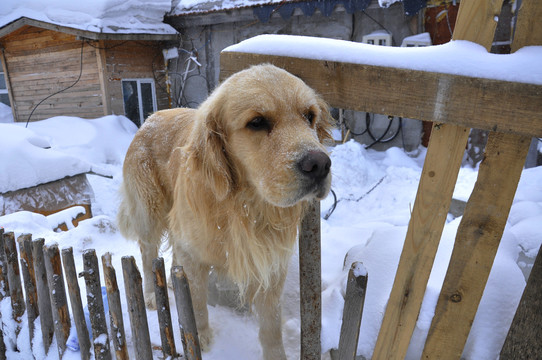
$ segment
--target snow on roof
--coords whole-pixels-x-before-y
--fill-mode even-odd
[[[286,35],[261,35],[246,40],[226,48],[222,52],[238,52],[306,58],[318,60],[337,61],[359,64],[383,66],[450,74],[542,85],[542,68],[540,61],[542,57],[542,46],[528,46],[520,49],[512,54],[496,54],[488,53],[484,47],[475,43],[466,41],[452,41],[446,44],[423,47],[391,47],[366,44],[340,40],[302,36]]]
[[[0,9],[0,28],[22,18],[26,18],[71,28],[98,33],[119,34],[177,34],[176,30],[163,22],[164,15],[171,10],[172,5],[171,0],[155,0],[151,1],[139,0],[101,0],[83,1],[61,0],[3,0]]]
[[[21,189],[27,188],[83,173],[94,172],[104,175],[110,175],[109,171],[99,164],[110,163],[121,163],[125,152],[137,128],[130,120],[122,116],[109,115],[101,118],[89,120],[75,117],[62,116],[29,123],[28,128],[25,128],[25,123],[0,123],[0,132],[3,136],[0,145],[0,194]]]

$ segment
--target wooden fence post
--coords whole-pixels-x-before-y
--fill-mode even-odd
[[[34,336],[34,322],[39,315],[39,311],[36,287],[36,282],[34,270],[34,264],[32,252],[32,234],[24,234],[19,236],[17,240],[19,244],[20,255],[21,271],[23,276],[24,286],[26,294],[26,309],[28,321],[30,345],[32,346],[32,340]]]
[[[0,227],[0,300],[7,296],[9,292],[9,283],[7,273],[7,260],[5,252],[4,241],[4,229]]]
[[[71,246],[62,250],[62,260],[64,268],[70,301],[80,349],[82,360],[88,360],[90,357],[90,343],[89,334],[84,314],[77,274],[73,256],[73,250]]]
[[[542,246],[541,246],[535,261],[523,294],[518,307],[500,355],[500,359],[504,360],[523,359],[538,359],[542,358],[542,343],[540,340],[542,337],[542,297],[540,296],[542,293]]]
[[[339,359],[344,360],[355,359],[356,355],[363,310],[367,284],[368,279],[367,272],[362,263],[354,262],[349,271],[347,283],[341,330],[339,344]]]
[[[301,327],[301,359],[308,360],[320,360],[321,356],[321,256],[320,229],[320,201],[313,201],[309,206],[305,215],[302,220],[299,238],[299,265],[300,287],[300,305]]]
[[[4,246],[8,267],[8,277],[13,315],[14,320],[19,323],[25,311],[25,307],[24,298],[18,262],[18,258],[14,234],[13,232],[4,233]]]
[[[165,270],[164,259],[160,257],[153,260],[152,267],[153,267],[155,291],[156,303],[159,323],[162,348],[163,354],[165,358],[169,357],[174,358],[177,356],[176,351],[169,303],[166,277]]]
[[[104,279],[107,292],[107,297],[109,308],[111,335],[116,357],[117,360],[129,360],[129,358],[126,344],[125,333],[120,296],[116,276],[116,272],[111,262],[111,253],[102,254],[102,262],[104,274]]]
[[[84,250],[83,257],[84,271],[81,273],[85,280],[87,295],[87,302],[92,328],[94,348],[94,352],[96,359],[103,360],[110,360],[111,356],[109,340],[102,295],[100,282],[98,260],[94,249]]]
[[[4,265],[5,261],[4,240],[4,229],[0,226],[0,302],[4,298],[6,293],[7,280],[4,275],[5,274],[4,269],[5,269]],[[0,328],[0,360],[6,360],[6,347],[4,341],[3,332]],[[0,317],[0,326],[1,324],[1,315]]]
[[[181,335],[181,340],[183,347],[185,356],[187,360],[202,360],[201,352],[192,302],[188,280],[182,266],[174,266],[171,270],[171,277],[172,277],[179,324]]]
[[[44,241],[43,237],[32,241],[32,254],[34,262],[34,272],[36,276],[36,284],[38,305],[44,351],[47,353],[51,344],[54,332],[53,317],[52,312],[51,301],[47,279],[47,275],[45,266],[43,250]]]
[[[44,256],[51,302],[52,306],[54,325],[54,332],[56,337],[59,357],[61,359],[66,349],[66,343],[70,333],[71,324],[68,307],[66,295],[59,251],[57,243],[52,245],[43,247]]]
[[[127,303],[129,304],[128,308],[130,319],[130,323],[135,346],[135,358],[142,360],[152,359],[152,352],[146,311],[142,286],[142,279],[133,256],[124,256],[121,260],[122,262],[123,274],[125,286]]]

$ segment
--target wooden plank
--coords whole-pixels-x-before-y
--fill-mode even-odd
[[[39,315],[39,311],[37,294],[36,281],[34,270],[34,264],[32,252],[32,234],[21,234],[17,240],[19,244],[21,270],[23,277],[26,299],[26,310],[28,321],[29,336],[31,347],[33,342],[34,332],[35,327],[34,322]]]
[[[356,356],[358,342],[363,311],[365,297],[368,279],[367,272],[362,263],[354,262],[349,270],[346,290],[345,299],[338,351],[339,359],[344,360],[355,360]]]
[[[54,328],[51,301],[47,279],[47,275],[45,266],[43,250],[44,240],[43,238],[38,238],[32,242],[32,253],[34,261],[34,271],[36,275],[36,285],[38,297],[38,305],[43,345],[46,354],[48,352],[54,333]]]
[[[129,360],[129,358],[126,341],[120,294],[116,277],[116,271],[112,265],[111,258],[111,253],[102,254],[102,262],[104,274],[104,279],[106,287],[109,310],[111,335],[115,352],[115,356],[117,360]]]
[[[188,360],[202,360],[201,349],[196,324],[192,301],[188,279],[184,271],[182,266],[173,266],[171,270],[171,276],[173,283],[176,304],[178,315],[178,320],[181,333],[181,341],[183,346],[185,358]]]
[[[480,165],[477,181],[468,202],[461,222],[458,229],[453,252],[424,349],[423,358],[434,358],[459,359],[461,355],[477,311],[503,232],[531,142],[531,137],[509,134],[491,132],[488,137],[484,159]],[[535,1],[524,0],[527,7],[522,8],[519,14],[518,23],[527,22],[537,22],[538,18],[533,17],[542,12],[542,5],[538,5],[538,12],[533,8]],[[513,44],[515,48],[537,44],[531,42],[531,37],[523,35],[520,31],[532,31],[530,27],[521,27]],[[494,196],[497,191],[500,196]]]
[[[82,360],[86,360],[90,359],[90,340],[83,307],[77,273],[75,266],[72,247],[69,247],[62,250],[62,259],[70,301],[72,312],[77,334],[78,341],[80,349],[80,355]]]
[[[500,354],[500,360],[529,359],[542,359],[542,327],[542,297],[539,295],[542,294],[542,248],[541,246],[535,261],[526,286],[503,347]]]
[[[122,264],[128,310],[133,339],[135,347],[135,354],[134,358],[138,360],[143,360],[152,359],[152,351],[147,319],[147,315],[144,301],[142,285],[142,279],[133,256],[125,256],[121,258]]]
[[[96,53],[96,57],[98,72],[98,76],[100,85],[104,115],[108,115],[112,113],[111,110],[111,100],[109,94],[109,88],[107,79],[105,45],[104,41],[99,41],[98,45],[95,49]]]
[[[299,265],[300,287],[301,348],[300,353],[301,359],[308,360],[321,360],[321,261],[320,216],[320,201],[313,201],[310,204],[302,220],[299,235]]]
[[[4,234],[4,246],[7,262],[7,271],[9,286],[9,294],[10,294],[13,318],[19,324],[25,311],[25,304],[18,261],[18,257],[14,234],[13,232],[8,232]],[[20,329],[17,329],[17,334],[18,332]]]
[[[94,353],[96,360],[111,360],[111,356],[109,338],[100,282],[99,268],[96,253],[94,249],[88,249],[83,252],[83,260],[84,270],[80,275],[84,277],[87,295],[87,302],[93,337]]]
[[[469,133],[468,129],[451,125],[441,124],[434,124],[422,173],[404,245],[390,297],[373,355],[374,359],[403,359],[406,353],[424,295],[426,286],[445,222]]]
[[[3,228],[0,227],[0,300],[4,299],[7,296],[9,296],[9,290],[8,269],[7,258],[6,256],[4,242],[5,232]]]
[[[66,343],[70,333],[71,324],[64,283],[64,278],[62,270],[59,250],[57,244],[43,247],[48,284],[52,308],[54,324],[54,331],[60,360],[66,350]]]
[[[542,123],[539,119],[542,112],[542,85],[526,84],[462,76],[374,66],[277,56],[229,52],[221,52],[221,79],[252,65],[263,63],[271,63],[285,69],[302,79],[324,97],[329,104],[334,107],[383,114],[428,121],[444,122],[471,128],[516,133],[542,137]],[[503,94],[506,94],[506,101],[502,101]],[[510,118],[517,119],[511,123]]]
[[[174,358],[177,356],[176,351],[171,316],[169,303],[168,292],[165,270],[164,259],[161,257],[153,260],[152,265],[154,276],[155,295],[157,308],[162,348],[164,358]]]

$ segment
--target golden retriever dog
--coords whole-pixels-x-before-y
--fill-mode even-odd
[[[259,336],[265,359],[286,359],[282,341],[280,300],[288,265],[297,237],[298,226],[308,201],[325,198],[330,188],[330,159],[322,142],[330,138],[330,117],[327,106],[321,98],[300,79],[272,65],[258,65],[234,74],[220,85],[197,109],[182,108],[160,111],[149,117],[135,136],[128,150],[123,168],[124,180],[121,189],[122,199],[118,216],[118,224],[124,236],[138,241],[142,255],[145,300],[148,308],[155,308],[152,260],[157,257],[162,237],[166,235],[172,249],[174,265],[183,265],[189,280],[200,341],[204,350],[212,341],[207,308],[208,275],[211,268],[226,275],[239,286],[241,298],[253,305],[259,321]]]

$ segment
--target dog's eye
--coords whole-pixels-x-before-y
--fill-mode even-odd
[[[311,126],[314,122],[315,114],[311,111],[307,111],[307,112],[303,114],[303,116],[309,123]]]
[[[247,123],[246,127],[252,130],[258,131],[261,130],[267,130],[271,127],[267,119],[261,116],[259,116],[254,118],[249,122]]]

